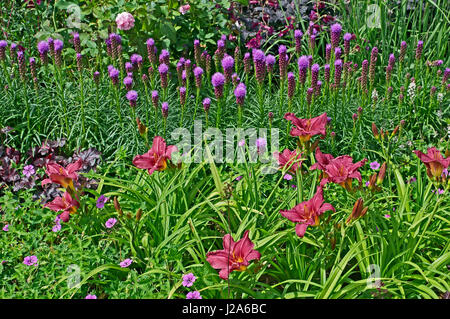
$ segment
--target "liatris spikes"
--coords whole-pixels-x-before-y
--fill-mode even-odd
[[[257,81],[260,85],[263,83],[265,75],[265,56],[262,50],[254,50],[252,56],[253,54],[253,59],[255,70],[255,76]]]
[[[168,71],[169,69],[167,65],[163,63],[163,64],[160,65],[158,69],[160,74],[161,82],[161,87],[164,89],[166,89],[168,84],[167,75],[168,75]]]
[[[233,73],[234,67],[234,60],[231,56],[227,55],[222,60],[222,66],[225,77],[225,83],[230,83],[231,81],[231,77]]]
[[[164,64],[169,65],[170,61],[170,55],[169,51],[163,49],[160,54],[159,59],[160,64]]]
[[[232,82],[234,87],[235,87],[239,84],[240,80],[240,79],[237,73],[233,73],[232,78]]]
[[[236,72],[238,72],[240,60],[240,51],[239,46],[236,46],[234,52],[235,69]]]
[[[49,50],[49,46],[47,42],[45,41],[40,41],[37,46],[40,57],[40,58],[42,65],[47,65],[48,63],[48,56],[47,54]]]
[[[350,50],[350,42],[352,38],[352,34],[350,33],[346,33],[343,38],[344,40],[344,53],[347,58],[348,58]]]
[[[128,76],[124,78],[123,83],[125,86],[127,91],[130,91],[132,87],[133,83],[133,79],[130,77]]]
[[[296,30],[294,31],[295,45],[295,50],[298,55],[301,53],[301,41],[303,34],[300,30]]]
[[[169,107],[168,102],[163,102],[161,108],[162,114],[164,118],[167,118],[168,117]]]
[[[386,82],[389,83],[391,78],[392,69],[391,65],[388,65],[386,68]]]
[[[31,57],[29,60],[31,74],[32,74],[33,79],[36,78],[37,78],[36,65],[36,61],[34,57]]]
[[[127,73],[131,73],[133,70],[133,66],[131,62],[126,62],[125,65],[125,69]]]
[[[337,60],[341,59],[342,51],[343,50],[339,47],[336,47],[335,50],[335,60]]]
[[[375,79],[375,69],[378,53],[378,48],[376,47],[375,46],[372,50],[371,54],[369,70],[369,80],[372,87]]]
[[[279,54],[279,63],[280,79],[283,80],[286,78],[287,66],[287,51],[286,46],[282,45],[280,45],[278,50]]]
[[[107,50],[107,55],[111,57],[113,57],[112,42],[110,38],[106,38],[108,39],[105,39],[105,42]]]
[[[320,67],[318,64],[313,64],[311,68],[311,87],[314,89],[316,89],[319,73]]]
[[[251,70],[251,56],[249,52],[246,52],[244,55],[244,60],[243,58],[244,66],[244,71],[247,75],[250,74]]]
[[[301,85],[304,85],[305,83],[308,70],[309,62],[308,57],[305,56],[301,56],[298,60],[299,77],[299,81]]]
[[[211,100],[210,98],[205,98],[202,103],[203,105],[204,110],[207,114],[210,108]]]
[[[94,82],[98,87],[100,78],[100,73],[97,71],[96,70],[93,74],[93,80]]]
[[[73,42],[74,48],[76,52],[77,53],[81,53],[81,47],[79,34],[75,32],[74,34],[73,32]]]
[[[394,54],[392,54],[394,53],[390,54],[388,62],[388,67],[389,65],[392,69],[394,68],[396,59]]]
[[[143,57],[137,54],[133,54],[130,58],[132,64],[134,69],[136,70],[137,69],[141,70],[142,69]]]
[[[136,106],[136,102],[138,97],[138,93],[136,91],[132,90],[131,90],[127,92],[126,97],[129,102],[131,107],[135,107]]]
[[[310,70],[313,64],[313,57],[314,56],[310,55],[306,58],[308,58],[308,69]]]
[[[341,30],[342,32],[342,27],[340,24],[336,23],[337,24],[333,24],[330,29],[331,31],[331,40],[332,48],[334,48],[338,46],[339,45]]]
[[[404,60],[406,53],[407,47],[407,43],[404,41],[401,42],[400,51],[400,53],[399,60],[401,64]]]
[[[13,43],[11,43],[10,48],[10,55],[11,61],[16,61],[16,56],[17,44]]]
[[[295,76],[293,72],[289,72],[287,77],[288,79],[288,96],[289,100],[292,100],[293,97],[295,92]]]
[[[422,56],[423,48],[423,41],[418,41],[417,47],[416,50],[416,54],[415,56],[416,60],[420,60]]]
[[[223,59],[225,52],[225,42],[221,39],[222,40],[218,40],[217,45],[217,49],[216,53],[218,61],[221,61]]]
[[[329,63],[331,58],[331,54],[332,46],[331,44],[327,44],[326,47],[326,62]]]
[[[306,100],[307,98],[307,104],[310,105],[312,101],[312,97],[314,90],[313,88],[308,88],[307,91]]]
[[[364,60],[362,63],[361,83],[361,86],[364,93],[368,92],[367,91],[367,79],[369,64],[368,60]]]
[[[152,90],[152,103],[155,109],[157,109],[158,105],[159,98],[158,91],[154,90],[153,92]]]
[[[211,59],[212,59],[210,55],[208,54],[206,54],[205,57],[206,72],[207,72],[209,78],[209,74],[211,73]]]
[[[181,62],[181,58],[180,60],[177,64],[176,66],[178,81],[180,85],[182,82],[182,74],[184,66],[185,65]]]
[[[205,68],[206,68],[206,56],[208,55],[207,51],[203,51],[201,54],[201,66]]]
[[[184,87],[180,87],[179,90],[180,103],[183,107],[185,105],[186,101],[186,88]]]
[[[183,70],[181,76],[181,82],[182,86],[186,86],[186,78],[187,78],[186,74],[186,70]]]
[[[443,75],[442,80],[442,85],[444,86],[448,80],[450,76],[450,68],[446,68]]]
[[[111,40],[111,44],[112,50],[111,48],[112,54],[112,58],[114,59],[118,59],[119,57],[119,47],[121,44],[121,39],[120,35],[113,33],[112,32],[109,36],[110,42]]]
[[[186,74],[186,77],[187,79],[190,78],[191,70],[192,67],[191,60],[187,59],[188,60],[185,60],[184,66]]]
[[[222,98],[223,94],[223,87],[225,82],[225,78],[223,74],[218,72],[212,76],[212,80],[211,81],[214,88],[214,92],[217,99],[218,99]]]
[[[315,92],[315,96],[318,97],[320,96],[321,92],[322,82],[320,81],[318,81],[316,87]]]
[[[148,81],[148,76],[146,74],[142,74],[142,77],[141,78],[143,83],[146,84]]]
[[[108,72],[114,86],[118,86],[119,82],[119,71],[113,67],[111,68],[110,68],[109,72]]]
[[[19,73],[22,81],[25,82],[26,78],[25,76],[26,72],[26,66],[25,59],[23,51],[18,51],[17,54],[19,69]]]
[[[54,58],[55,56],[54,44],[54,40],[52,38],[48,38],[47,41],[48,44],[51,57]]]
[[[240,83],[236,88],[234,91],[234,94],[236,98],[236,103],[241,107],[243,106],[245,97],[246,95],[246,87],[244,83]]]
[[[330,65],[328,64],[327,63],[324,67],[324,77],[325,83],[329,83],[330,81]]]
[[[157,63],[156,54],[156,50],[155,43],[154,39],[150,38],[146,41],[147,48],[148,58],[151,64],[155,65]]]
[[[197,65],[201,65],[201,54],[200,41],[197,39],[195,39],[194,42],[194,55],[195,61]]]
[[[334,83],[337,89],[339,89],[341,80],[342,69],[343,63],[342,65],[342,60],[338,59],[340,60],[336,60],[334,65],[335,67],[334,79]]]
[[[0,61],[5,61],[6,57],[6,53],[7,41],[3,40],[0,40]]]
[[[55,61],[56,65],[59,67],[63,66],[62,65],[62,60],[61,53],[64,45],[62,41],[58,39],[56,40],[54,40]]]
[[[266,64],[267,72],[270,74],[272,74],[274,65],[276,60],[274,56],[272,55],[268,55],[266,58]]]
[[[82,70],[82,55],[79,53],[77,53],[76,56],[76,61],[78,72],[81,72]]]
[[[193,72],[194,74],[196,87],[199,89],[201,88],[202,80],[203,70],[202,68],[197,66],[194,70]]]

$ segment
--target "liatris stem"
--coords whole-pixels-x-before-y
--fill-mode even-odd
[[[222,100],[220,97],[218,100],[217,98],[217,103],[216,120],[216,127],[219,128],[221,115],[221,109],[222,105],[221,105]]]
[[[194,112],[193,119],[193,123],[195,123],[196,116],[198,105],[199,107],[200,95],[200,87],[197,87],[196,92],[196,99]]]
[[[29,133],[31,133],[30,130],[31,129],[30,122],[30,107],[28,99],[27,86],[25,82],[23,86],[24,96],[24,100],[26,108],[26,112],[27,128]]]
[[[117,87],[118,86],[114,86],[115,95],[116,101],[116,108],[117,114],[119,118],[119,122],[122,129],[123,129],[122,114],[121,116],[120,100],[119,91]]]
[[[265,114],[264,113],[264,107],[263,103],[264,99],[263,98],[263,94],[262,83],[258,83],[258,92],[259,104],[261,116],[261,123],[264,123]]]
[[[82,128],[82,139],[81,146],[84,146],[84,143],[86,139],[85,132],[85,121],[84,102],[84,88],[83,77],[82,72],[79,73],[80,79],[80,102],[81,110]]]
[[[242,126],[243,109],[243,106],[239,105],[238,106],[238,128],[241,128]]]

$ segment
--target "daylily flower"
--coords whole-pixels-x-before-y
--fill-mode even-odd
[[[138,155],[134,158],[133,163],[136,167],[143,169],[147,169],[150,175],[155,171],[164,171],[167,167],[167,160],[171,160],[171,154],[175,151],[177,151],[177,147],[172,145],[170,146],[166,146],[166,143],[162,137],[156,136],[153,141],[152,148],[146,153],[142,155]]]
[[[289,172],[295,173],[301,166],[302,161],[301,160],[302,154],[295,150],[293,151],[288,150],[290,149],[284,149],[283,152],[274,152],[274,158],[277,159],[279,165],[279,169],[283,170],[289,168]]]
[[[338,184],[348,190],[352,190],[352,179],[356,178],[360,183],[362,180],[361,175],[358,169],[366,163],[367,159],[354,163],[352,157],[347,155],[343,155],[345,156],[340,156],[330,161],[330,162],[325,168],[325,172],[328,176],[321,181],[321,186],[324,186],[326,183],[331,182]]]
[[[427,149],[427,155],[418,150],[413,151],[419,158],[427,167],[427,174],[430,178],[434,178],[439,179],[443,173],[444,169],[447,169],[450,163],[450,157],[444,158],[440,151],[434,147]]]
[[[323,174],[326,175],[325,172],[325,170],[326,166],[335,158],[330,154],[326,154],[322,153],[319,147],[317,147],[315,153],[315,158],[317,162],[310,167],[310,170],[318,169],[323,171]]]
[[[54,162],[48,163],[46,166],[46,174],[50,177],[43,180],[41,184],[42,186],[51,183],[56,183],[69,190],[74,191],[73,181],[75,181],[78,179],[78,175],[76,173],[81,167],[83,163],[81,158],[74,163],[69,164],[66,169],[58,164]]]
[[[324,113],[317,117],[309,119],[300,119],[296,117],[294,113],[285,113],[284,119],[291,121],[294,126],[291,130],[290,133],[291,136],[298,136],[302,142],[306,142],[310,140],[314,136],[320,134],[325,137],[326,133],[327,115],[328,114]]]
[[[319,225],[319,216],[323,214],[326,211],[330,210],[335,211],[335,209],[332,205],[328,203],[324,203],[323,194],[323,189],[319,186],[314,196],[309,200],[301,203],[297,205],[293,208],[289,210],[281,210],[280,213],[281,215],[291,221],[296,223],[296,233],[299,237],[303,237],[309,225],[310,226],[315,226]]]
[[[80,206],[79,202],[72,198],[72,197],[69,192],[65,192],[62,197],[56,197],[53,201],[46,204],[44,206],[56,212],[63,211],[60,215],[61,220],[65,222],[69,221],[70,213],[75,213],[76,211]]]
[[[238,271],[245,271],[250,261],[254,259],[260,259],[261,255],[259,252],[253,249],[254,245],[248,237],[248,229],[244,234],[243,238],[236,242],[235,243],[230,234],[225,235],[223,239],[223,245],[224,249],[211,252],[206,255],[208,261],[214,269],[220,269],[219,276],[223,279],[228,279],[230,273],[235,270]]]

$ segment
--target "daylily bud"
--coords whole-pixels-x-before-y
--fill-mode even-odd
[[[141,219],[142,215],[143,212],[141,208],[139,208],[136,214],[136,221],[139,221]]]
[[[348,218],[347,217],[346,224],[347,224],[351,221],[362,217],[367,213],[368,207],[365,207],[364,209],[364,203],[362,198],[359,198],[355,203],[352,212]]]
[[[113,201],[114,203],[115,210],[118,212],[120,217],[122,217],[123,213],[123,212],[118,201],[117,197],[114,197]]]
[[[369,181],[369,186],[368,186],[371,191],[374,191],[375,190],[376,182],[377,175],[375,172],[371,177]]]
[[[144,137],[148,130],[148,128],[141,122],[139,118],[136,118],[136,120],[138,128],[139,134],[143,137]]]
[[[381,167],[379,173],[378,172],[377,183],[378,185],[382,184],[383,181],[385,177],[386,171],[386,162],[384,162]]]
[[[379,137],[379,132],[375,124],[376,123],[372,123],[372,131],[375,138],[378,139]]]
[[[400,127],[398,124],[393,131],[391,135],[392,138],[398,131]]]

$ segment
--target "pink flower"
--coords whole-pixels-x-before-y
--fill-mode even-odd
[[[352,190],[352,179],[356,179],[360,182],[362,182],[361,173],[357,170],[361,167],[366,163],[367,159],[354,163],[352,157],[347,155],[343,155],[345,156],[340,156],[330,161],[330,162],[325,168],[325,173],[327,177],[322,180],[321,183],[322,186],[329,182],[332,182],[340,185],[347,190]]]
[[[219,276],[223,279],[227,280],[231,271],[245,271],[250,261],[254,259],[260,259],[261,255],[259,252],[253,249],[254,245],[248,237],[248,229],[244,234],[243,238],[236,242],[235,243],[230,234],[226,234],[223,239],[223,250],[219,250],[207,253],[206,257],[207,260],[214,269],[220,269]]]
[[[133,164],[137,167],[143,169],[147,169],[150,175],[155,171],[164,171],[167,167],[167,160],[170,160],[172,152],[177,151],[177,147],[172,145],[167,147],[165,141],[161,136],[156,136],[153,141],[152,148],[146,153],[142,155],[137,155],[133,160]]]
[[[188,293],[187,292],[186,299],[202,299],[202,298],[199,291],[193,291]]]
[[[98,296],[89,294],[84,298],[87,299],[97,299],[97,297]]]
[[[37,266],[38,259],[37,257],[33,255],[34,256],[28,256],[24,258],[23,263],[24,264],[30,266],[34,265]]]
[[[185,5],[180,6],[179,11],[182,15],[186,14],[190,9],[190,5],[189,4],[185,4]]]
[[[196,280],[196,277],[192,274],[194,273],[190,273],[183,276],[183,286],[187,287],[191,287]]]
[[[49,177],[48,179],[44,179],[41,183],[41,186],[45,185],[49,183],[56,183],[67,189],[74,190],[73,181],[76,181],[78,179],[78,175],[75,173],[81,168],[83,163],[81,158],[74,163],[69,164],[66,169],[55,162],[51,162],[46,165],[46,173]]]
[[[107,220],[105,224],[105,227],[109,229],[113,227],[116,224],[117,220],[118,219],[112,218],[111,218]]]
[[[9,224],[6,224],[2,229],[3,231],[8,232],[9,230]]]
[[[299,237],[303,237],[309,225],[310,226],[315,226],[319,225],[319,216],[326,211],[330,210],[335,211],[335,209],[332,205],[328,203],[324,203],[323,196],[323,189],[319,186],[315,195],[309,200],[301,203],[297,205],[293,208],[289,210],[281,210],[280,213],[281,215],[291,221],[296,223],[296,233]]]
[[[288,150],[290,149],[286,149],[282,151],[284,152],[274,152],[274,158],[277,159],[279,165],[279,169],[283,170],[289,168],[289,172],[294,173],[301,167],[302,160],[301,162],[302,153],[299,152],[295,150],[293,151]]]
[[[314,136],[319,134],[325,137],[326,133],[327,115],[328,114],[324,113],[317,117],[309,119],[300,119],[296,117],[294,113],[285,113],[284,119],[291,121],[294,126],[291,130],[290,133],[291,136],[298,136],[302,142],[306,142],[310,140]]]
[[[440,178],[442,174],[444,169],[447,169],[450,163],[450,158],[444,158],[440,151],[434,147],[428,149],[425,155],[423,152],[416,150],[414,152],[425,165],[427,169],[427,175],[431,178],[435,177],[436,178]]]
[[[134,27],[135,18],[129,13],[127,12],[123,12],[119,14],[118,14],[116,18],[116,20],[117,28],[121,30],[129,30]]]
[[[131,260],[133,259],[125,259],[125,260],[119,263],[120,267],[125,268],[129,267],[133,261]]]
[[[68,221],[71,213],[75,213],[80,206],[79,202],[77,200],[73,199],[69,192],[65,192],[62,197],[56,197],[53,201],[46,204],[44,206],[56,212],[58,212],[62,210],[63,212],[60,216],[60,217],[64,222]]]

